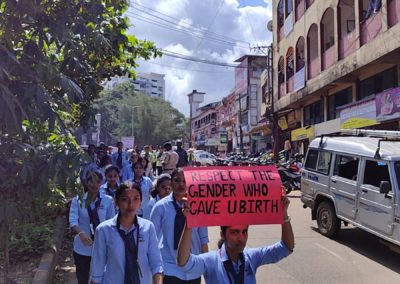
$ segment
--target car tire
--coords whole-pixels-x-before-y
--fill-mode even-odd
[[[339,232],[341,225],[341,221],[336,215],[335,209],[331,202],[324,201],[319,204],[317,210],[316,214],[316,218],[318,226],[318,231],[323,235],[327,237],[332,238]]]

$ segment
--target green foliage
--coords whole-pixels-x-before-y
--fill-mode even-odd
[[[58,199],[63,201],[61,192],[76,191],[76,177],[82,157],[82,153],[70,132],[76,126],[84,126],[93,121],[92,103],[98,96],[102,88],[100,84],[104,79],[123,74],[133,75],[137,57],[147,59],[160,55],[151,42],[139,40],[132,35],[127,35],[126,31],[129,25],[127,18],[122,15],[128,8],[128,0],[57,1],[51,0],[12,0],[0,2],[0,174],[0,246],[6,250],[8,241],[16,237],[13,225],[33,219],[43,213],[36,207],[45,206],[55,207]]]
[[[184,115],[176,109],[172,107],[170,103],[156,97],[151,97],[144,94],[134,92],[134,85],[130,82],[118,85],[115,89],[103,91],[100,99],[96,100],[95,108],[102,114],[102,131],[106,131],[117,141],[122,136],[131,136],[132,130],[132,111],[133,117],[135,143],[142,146],[146,144],[160,145],[166,141],[181,138],[185,135],[185,127],[186,123]],[[133,109],[132,106],[140,106]]]

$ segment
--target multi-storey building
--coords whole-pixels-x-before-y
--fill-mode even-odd
[[[145,93],[150,96],[157,97],[164,99],[165,99],[165,78],[164,80],[165,75],[163,74],[151,73],[138,73],[135,80],[133,82],[135,86],[135,91]]]
[[[110,89],[114,88],[118,85],[127,82],[133,82],[135,89],[135,91],[143,93],[149,96],[157,97],[165,99],[165,83],[164,74],[150,73],[137,73],[135,81],[126,76],[116,77],[113,78],[109,81],[105,82],[104,87],[106,89]]]
[[[231,91],[229,95],[223,98],[221,102],[217,109],[217,129],[219,129],[220,137],[220,144],[217,151],[224,153],[230,153],[239,145],[237,133],[235,133],[237,126],[237,110],[236,106],[237,96],[235,92]]]
[[[194,116],[191,121],[192,125],[192,131],[194,138],[194,142],[196,145],[197,149],[202,149],[213,153],[217,152],[219,144],[220,139],[220,135],[217,126],[217,110],[221,102],[214,102],[201,107],[197,111],[198,115]]]
[[[273,0],[273,32],[274,36],[273,55],[274,76],[273,80],[275,117],[279,125],[279,133],[274,133],[275,142],[280,144],[281,148],[285,137],[290,137],[301,150],[305,150],[309,139],[316,135],[336,132],[343,128],[359,128],[364,127],[382,129],[399,129],[400,105],[399,77],[400,55],[400,0]]]
[[[261,114],[257,96],[257,91],[261,74],[267,65],[267,56],[249,55],[245,55],[235,61],[240,63],[239,66],[235,68],[235,86],[237,115],[236,132],[236,136],[239,137],[238,145],[237,149],[246,152],[250,152],[254,150],[250,148],[251,144],[251,134],[250,130],[257,125]]]

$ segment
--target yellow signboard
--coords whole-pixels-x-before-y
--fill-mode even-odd
[[[307,127],[299,128],[291,132],[291,140],[294,141],[299,141],[301,140],[314,138],[315,134],[315,130],[314,126],[309,126]]]
[[[282,118],[281,116],[278,120],[278,124],[279,126],[282,130],[286,130],[288,127],[287,120],[286,122],[286,117],[284,116]]]
[[[376,121],[376,119],[361,118],[357,117],[352,117],[343,122],[340,127],[342,129],[353,129],[365,127],[375,125],[380,123]]]

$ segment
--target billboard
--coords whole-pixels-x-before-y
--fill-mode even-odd
[[[122,136],[121,139],[122,144],[123,142],[124,148],[133,148],[135,144],[134,143],[134,137],[132,136]]]
[[[375,99],[376,109],[376,113],[377,121],[383,121],[400,118],[400,88],[394,88],[383,92],[376,95]]]
[[[235,93],[240,95],[241,94],[247,94],[248,78],[248,59],[246,58],[241,62],[239,66],[235,68]]]

